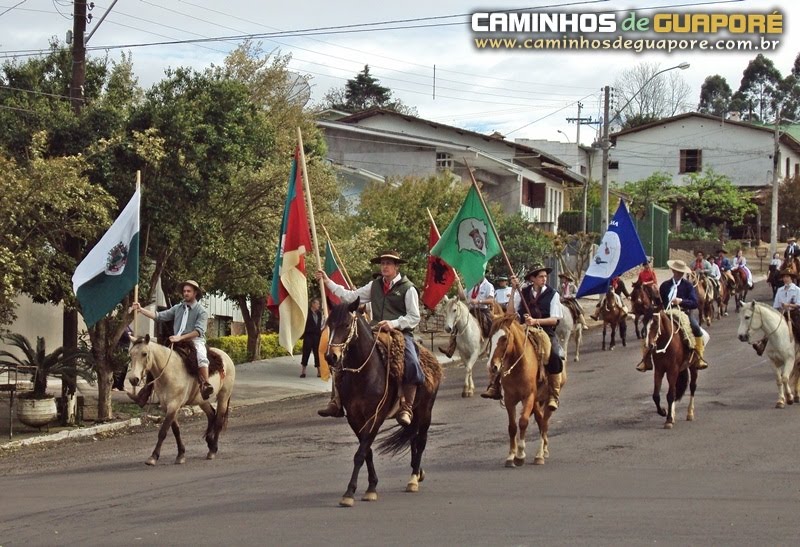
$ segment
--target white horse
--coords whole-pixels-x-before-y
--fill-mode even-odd
[[[199,405],[208,417],[208,423],[205,438],[209,449],[206,459],[213,460],[217,453],[219,435],[226,425],[230,408],[230,403],[235,377],[234,363],[226,353],[216,348],[207,348],[210,355],[213,351],[221,356],[224,367],[222,373],[212,374],[209,378],[209,382],[213,387],[217,406],[215,410],[210,401],[201,398],[198,380],[188,372],[181,357],[169,348],[150,341],[149,335],[134,341],[129,351],[131,362],[127,378],[134,387],[145,384],[149,372],[153,377],[153,386],[161,407],[165,412],[165,419],[159,431],[158,440],[153,452],[145,464],[153,466],[158,461],[162,444],[170,427],[175,437],[178,450],[175,464],[185,464],[185,447],[182,442],[177,417],[178,410],[185,405]]]
[[[739,326],[737,334],[740,341],[752,344],[767,339],[766,354],[775,369],[778,397],[776,408],[784,408],[785,403],[792,404],[796,401],[800,403],[800,372],[795,364],[797,352],[795,342],[791,334],[789,326],[783,314],[768,305],[753,301],[742,305]]]
[[[481,329],[477,319],[470,313],[466,304],[455,296],[451,298],[445,298],[443,307],[444,313],[444,331],[456,336],[456,348],[464,362],[466,369],[465,381],[462,390],[462,397],[471,397],[474,393],[474,385],[472,371],[474,364],[483,352]]]
[[[555,331],[557,337],[564,350],[564,360],[567,361],[568,347],[570,340],[574,340],[575,346],[575,354],[574,361],[578,363],[580,355],[580,349],[582,342],[583,328],[581,324],[574,321],[571,312],[568,307],[561,303],[562,317],[559,321]]]

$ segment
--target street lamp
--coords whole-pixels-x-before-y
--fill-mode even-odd
[[[572,144],[570,141],[568,136],[564,132],[559,129],[556,131],[561,134],[566,138],[567,144]]]
[[[651,81],[661,74],[671,70],[677,69],[686,70],[691,64],[684,62],[680,64],[667,68],[661,70],[652,75],[628,100],[612,117],[609,117],[609,100],[610,90],[609,86],[604,87],[605,99],[602,139],[599,145],[602,150],[601,193],[601,224],[600,228],[603,234],[607,230],[608,222],[608,197],[609,193],[608,176],[608,172],[609,150],[611,146],[609,139],[609,126],[617,118],[639,93],[643,91]]]

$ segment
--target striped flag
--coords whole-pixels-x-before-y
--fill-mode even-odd
[[[349,290],[351,288],[347,282],[334,256],[330,239],[326,243],[324,265],[324,270],[327,276],[333,281]],[[325,292],[330,303],[334,305],[340,303],[340,299],[329,291]]]
[[[453,269],[445,262],[440,257],[429,255],[425,282],[421,300],[429,309],[434,310],[455,281],[456,275]],[[429,249],[432,249],[439,240],[439,235],[432,221],[429,233]]]

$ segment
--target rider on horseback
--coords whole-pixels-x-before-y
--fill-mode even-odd
[[[467,298],[462,291],[459,291],[459,298],[466,301],[470,311],[478,320],[483,336],[487,335],[492,321],[490,314],[490,307],[495,299],[495,287],[483,276],[479,282],[475,284],[469,292],[469,298]],[[450,337],[448,348],[439,347],[439,351],[443,353],[448,357],[452,357],[456,349],[456,343],[457,333],[453,333]]]
[[[360,303],[372,303],[372,323],[378,330],[389,331],[397,329],[402,331],[405,343],[404,362],[404,377],[402,383],[402,400],[401,409],[397,416],[398,423],[405,426],[410,425],[413,416],[412,411],[418,385],[423,385],[425,378],[419,360],[412,333],[413,329],[419,324],[420,318],[418,293],[414,284],[398,271],[398,265],[406,263],[396,251],[386,251],[371,260],[371,264],[380,264],[381,276],[356,290],[348,290],[329,279],[323,270],[318,270],[315,275],[317,280],[324,279],[327,288],[344,302],[351,302],[360,297]],[[332,398],[325,409],[319,410],[318,414],[322,416],[340,417],[344,414],[336,386],[336,379],[334,375]]]
[[[711,263],[705,259],[703,251],[698,250],[696,253],[696,259],[691,270],[699,274],[701,273],[705,275],[707,280],[711,281],[713,292],[712,294],[715,301],[719,298],[719,284],[718,277],[714,277],[714,271]]]
[[[546,285],[548,275],[553,269],[539,265],[530,270],[525,276],[525,280],[531,283],[518,292],[514,292],[514,303],[520,319],[525,325],[542,328],[551,339],[551,352],[546,365],[550,394],[548,406],[552,411],[558,410],[561,384],[561,373],[563,369],[563,351],[555,334],[555,328],[561,317],[561,305],[558,293]],[[502,399],[501,386],[502,370],[492,375],[489,387],[480,397],[492,399]],[[512,279],[512,286],[518,288],[518,281],[515,275]],[[521,299],[527,304],[527,308]]]
[[[773,307],[788,315],[789,322],[796,341],[800,336],[800,330],[797,329],[800,327],[800,289],[795,283],[798,278],[798,274],[789,269],[779,272],[785,285],[776,292]],[[763,352],[763,345],[760,349]],[[759,348],[757,346],[756,351],[758,352]]]
[[[620,276],[616,276],[611,279],[610,283],[616,303],[617,307],[622,308],[626,315],[630,312],[621,297],[623,295],[630,299],[630,294]],[[595,321],[599,320],[601,310],[605,304],[606,293],[603,293],[600,297],[596,306],[595,312],[589,316]]]
[[[784,258],[788,261],[794,258],[800,258],[800,246],[797,245],[795,236],[788,239],[788,244],[786,249],[784,253]]]
[[[139,310],[142,315],[156,321],[173,321],[173,335],[168,339],[172,343],[184,341],[191,341],[195,348],[197,357],[200,392],[203,399],[208,399],[214,390],[209,381],[209,363],[205,341],[205,335],[208,318],[208,313],[198,300],[202,295],[202,289],[196,281],[187,280],[180,284],[184,301],[164,311],[158,312],[149,310],[141,306],[139,302],[134,302],[130,310]],[[149,381],[137,397],[137,402],[143,406],[147,401],[153,389],[153,383]]]
[[[512,289],[508,285],[508,277],[503,275],[496,277],[496,282],[498,286],[495,290],[495,302],[500,305],[503,310],[505,311],[509,302]]]
[[[572,276],[569,273],[563,272],[558,275],[560,282],[560,295],[563,303],[571,312],[575,319],[575,322],[580,324],[582,329],[587,330],[588,326],[586,322],[585,315],[582,308],[575,298],[578,289]]]
[[[696,369],[702,370],[708,367],[708,363],[703,359],[704,349],[703,332],[696,320],[689,312],[698,307],[698,300],[694,287],[691,282],[684,278],[684,274],[689,274],[693,271],[681,260],[668,260],[667,265],[672,271],[674,277],[662,283],[659,290],[661,298],[667,308],[672,307],[678,307],[688,316],[693,336],[695,337]],[[635,368],[640,371],[644,372],[653,368],[648,359],[643,359]]]
[[[716,262],[721,272],[721,276],[728,285],[729,289],[733,291],[735,287],[735,281],[731,273],[732,265],[729,259],[725,255],[728,253],[723,249],[719,249],[717,252],[717,257]]]

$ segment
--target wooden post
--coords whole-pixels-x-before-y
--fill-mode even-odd
[[[137,321],[138,309],[134,309],[133,316],[133,328],[134,340],[136,337],[136,331]],[[141,180],[141,171],[137,169],[136,174],[136,192],[140,192]],[[137,303],[139,298],[139,294],[138,271],[137,274],[137,282],[134,288],[134,296],[133,301]],[[139,214],[140,214],[141,209],[140,207]]]

